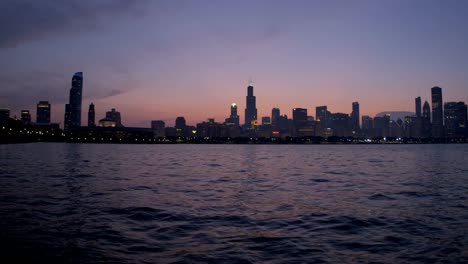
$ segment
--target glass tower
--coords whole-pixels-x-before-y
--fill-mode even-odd
[[[82,98],[83,76],[83,72],[78,72],[73,75],[71,87],[70,91],[69,102],[65,107],[65,116],[64,125],[65,131],[74,127],[81,127],[81,116]]]

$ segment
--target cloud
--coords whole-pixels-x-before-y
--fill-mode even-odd
[[[64,77],[54,73],[38,70],[27,73],[24,77],[25,72],[8,73],[0,72],[0,87],[2,87],[0,94],[1,102],[9,107],[15,108],[22,107],[33,104],[40,100],[45,100],[63,102],[67,99],[66,87],[65,89],[63,85],[69,83]]]
[[[100,99],[102,99],[119,95],[129,92],[130,90],[117,89],[113,89],[109,91],[104,93],[103,95],[97,97]]]
[[[29,70],[31,71],[11,72],[0,72],[0,97],[1,107],[8,107],[13,109],[17,109],[26,107],[36,103],[41,100],[47,100],[56,104],[64,104],[68,102],[69,98],[69,91],[71,83],[71,74],[62,74],[62,72],[54,72],[43,70]],[[113,77],[114,81],[94,80],[88,80],[85,72],[85,76],[83,99],[103,99],[123,94],[130,91],[131,84],[137,82],[128,74],[124,75],[120,72],[110,71],[106,74]],[[92,89],[87,87],[93,87]]]
[[[101,0],[97,1],[91,0],[70,1],[52,0],[2,0],[0,3],[0,9],[3,13],[0,17],[0,48],[11,48],[22,44],[47,38],[67,34],[73,34],[96,30],[106,25],[120,20],[123,16],[132,17],[140,17],[145,11],[145,7],[151,1],[141,0],[136,1],[124,0]]]

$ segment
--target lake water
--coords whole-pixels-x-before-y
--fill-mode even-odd
[[[13,145],[0,145],[0,237],[2,255],[34,263],[468,263],[468,145],[111,145],[34,143]]]

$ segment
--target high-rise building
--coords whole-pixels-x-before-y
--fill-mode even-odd
[[[303,108],[294,108],[292,113],[293,117],[293,121],[295,125],[301,125],[306,123],[308,119],[307,118],[307,109]]]
[[[350,124],[351,124],[349,115],[344,113],[332,113],[329,117],[329,125],[333,130],[333,135],[336,136],[350,136],[351,134]]]
[[[112,120],[116,122],[115,123],[117,127],[121,127],[123,126],[121,120],[121,116],[120,112],[116,111],[116,109],[114,108],[112,108],[111,111],[106,112],[106,119]]]
[[[363,116],[362,117],[362,129],[369,130],[373,128],[373,121],[372,117],[368,116],[369,115],[365,115]]]
[[[416,97],[415,100],[415,109],[416,117],[419,117],[417,118],[421,117],[421,97]]]
[[[386,115],[380,117],[378,116],[374,117],[373,123],[374,129],[374,136],[381,137],[388,137],[390,134],[390,123],[391,119],[390,114],[384,114]]]
[[[317,107],[316,108],[316,117],[317,121],[320,121],[320,126],[323,128],[327,128],[328,126],[328,113],[327,106],[319,106]]]
[[[153,131],[155,137],[164,137],[165,135],[165,122],[161,120],[155,120],[151,122],[151,128]]]
[[[239,118],[237,109],[238,109],[237,105],[236,103],[232,103],[231,106],[231,112],[230,116],[231,120],[233,120],[235,125],[239,126]]]
[[[293,122],[296,132],[296,134],[299,129],[307,127],[308,122],[307,113],[307,109],[303,108],[294,108],[292,112],[293,118]]]
[[[271,119],[271,123],[273,127],[273,128],[277,129],[278,127],[280,116],[280,109],[278,108],[273,108],[272,110]]]
[[[69,102],[65,107],[65,116],[64,125],[65,131],[74,127],[81,127],[81,114],[82,98],[83,76],[83,72],[78,72],[73,75],[71,87],[70,91]]]
[[[404,127],[405,137],[415,138],[419,138],[424,137],[423,121],[422,117],[412,116],[406,116],[405,118]]]
[[[467,105],[463,102],[446,102],[444,105],[444,110],[445,132],[445,137],[452,138],[458,138],[465,137],[467,129]]]
[[[43,124],[49,124],[51,119],[51,106],[49,102],[47,101],[42,101],[38,102],[36,110],[36,123]]]
[[[432,101],[432,137],[437,138],[442,138],[443,136],[443,110],[442,89],[439,87],[434,87],[431,89]]]
[[[290,120],[287,115],[281,115],[278,122],[278,129],[283,132],[291,130],[290,129]]]
[[[185,118],[180,116],[181,117],[177,117],[175,123],[175,128],[178,129],[185,129],[186,125],[186,121]]]
[[[250,81],[248,86],[247,89],[246,103],[245,114],[245,127],[248,128],[252,128],[252,122],[256,121],[258,119],[257,118],[256,97],[254,96],[253,89],[254,88],[252,82]]]
[[[225,122],[227,124],[238,126],[239,126],[239,117],[237,113],[237,110],[238,108],[236,103],[232,103],[231,106],[230,110],[230,114],[229,118],[226,119]]]
[[[31,115],[29,110],[21,110],[21,120],[23,123],[23,124],[27,125],[31,123]]]
[[[360,114],[359,103],[357,102],[353,102],[352,105],[352,111],[350,119],[351,119],[351,129],[356,130],[360,129],[359,118],[360,118]]]
[[[424,137],[426,138],[431,136],[431,111],[429,103],[426,100],[423,105],[422,118],[422,124],[423,128],[422,137]]]
[[[3,123],[7,122],[10,118],[10,110],[8,109],[0,109],[0,123]]]
[[[176,136],[184,136],[187,134],[188,134],[186,123],[186,122],[185,118],[180,116],[176,118],[175,123]]]
[[[95,107],[93,103],[92,102],[89,106],[88,115],[88,127],[95,127],[96,123],[95,125]]]

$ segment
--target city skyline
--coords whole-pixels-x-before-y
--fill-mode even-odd
[[[355,1],[351,3],[344,1],[303,1],[283,2],[267,1],[211,2],[157,1],[84,1],[63,3],[24,1],[27,5],[7,1],[0,3],[1,10],[9,10],[2,20],[0,51],[2,71],[0,75],[0,103],[19,117],[22,109],[34,110],[38,101],[47,100],[52,106],[51,121],[63,124],[64,104],[69,101],[70,73],[83,71],[85,75],[80,125],[86,125],[87,107],[94,102],[96,119],[101,119],[111,108],[117,108],[128,126],[148,126],[151,120],[164,120],[167,125],[173,125],[176,116],[184,116],[190,126],[210,118],[222,122],[229,114],[229,107],[234,101],[238,106],[240,121],[244,124],[245,88],[249,76],[253,77],[258,121],[264,116],[271,116],[271,108],[278,107],[283,114],[292,115],[292,108],[307,108],[312,114],[315,107],[325,105],[333,112],[351,113],[351,102],[359,102],[361,115],[373,116],[382,111],[414,111],[414,98],[421,96],[421,101],[431,102],[431,95],[426,90],[436,86],[444,88],[444,102],[468,101],[466,70],[468,66],[468,54],[465,44],[468,40],[467,18],[468,4],[460,1]],[[29,23],[23,23],[16,17],[26,17]],[[73,16],[63,16],[71,9],[75,12]]]
[[[39,101],[37,105],[38,107],[36,118],[39,118],[39,105],[43,103],[48,103],[48,113],[48,123],[63,124],[63,128],[67,130],[74,127],[85,126],[92,127],[96,125],[96,114],[94,102],[89,103],[89,108],[83,109],[81,98],[83,94],[83,85],[84,81],[83,72],[76,72],[73,76],[71,82],[71,87],[69,90],[69,103],[64,104],[65,108],[63,122],[54,122],[51,118],[51,104],[47,101]],[[230,106],[230,115],[224,121],[224,123],[233,123],[250,129],[251,122],[255,121],[255,126],[263,124],[263,118],[271,118],[271,122],[275,122],[275,117],[280,115],[275,112],[281,110],[277,107],[273,107],[270,115],[257,116],[256,99],[254,95],[254,85],[251,78],[247,85],[247,92],[245,97],[246,103],[244,119],[240,119],[240,117],[237,113],[238,104],[234,102]],[[429,121],[433,122],[434,114],[436,111],[435,122],[436,126],[432,126],[431,134],[435,134],[439,137],[443,135],[443,125],[444,121],[443,110],[445,103],[466,103],[459,100],[447,101],[442,98],[442,87],[435,86],[430,89],[430,95],[431,101],[425,100],[425,106],[429,107],[429,101],[432,108],[429,111]],[[421,96],[419,96],[414,99],[414,111],[381,111],[371,116],[376,117],[390,114],[391,120],[403,119],[408,116],[422,117]],[[300,111],[305,111],[304,121],[311,116],[314,120],[321,119],[331,113],[327,105],[319,105],[315,107],[315,116],[312,115],[312,108],[310,114],[307,114],[307,108],[292,108],[290,113],[280,112],[284,115],[294,119],[295,112]],[[344,112],[334,111],[335,114],[340,114],[349,115],[352,129],[359,129],[362,121],[360,118],[371,115],[360,114],[360,109],[359,102],[351,102],[351,112],[342,111]],[[110,118],[117,120],[117,126],[122,126],[121,121],[120,112],[118,112],[118,118],[111,118],[116,109],[112,107],[111,111],[104,111],[105,114],[103,120]],[[167,125],[177,127],[177,122],[182,118],[186,123],[185,116],[178,116],[172,125],[170,120],[156,119],[149,120],[150,124],[155,120],[162,121]],[[24,119],[32,118],[29,109],[23,109],[17,118]],[[223,123],[222,118],[216,119],[210,115],[194,124],[208,120],[216,120]],[[0,109],[8,109],[9,113],[12,118],[16,116],[10,109],[1,106]],[[186,122],[187,126],[193,126],[190,122]],[[391,116],[391,113],[395,113],[399,116]],[[148,124],[143,124],[142,127],[148,127]],[[87,118],[82,119],[81,116],[87,116]],[[130,125],[133,120],[129,120]],[[44,122],[37,121],[39,124]]]

